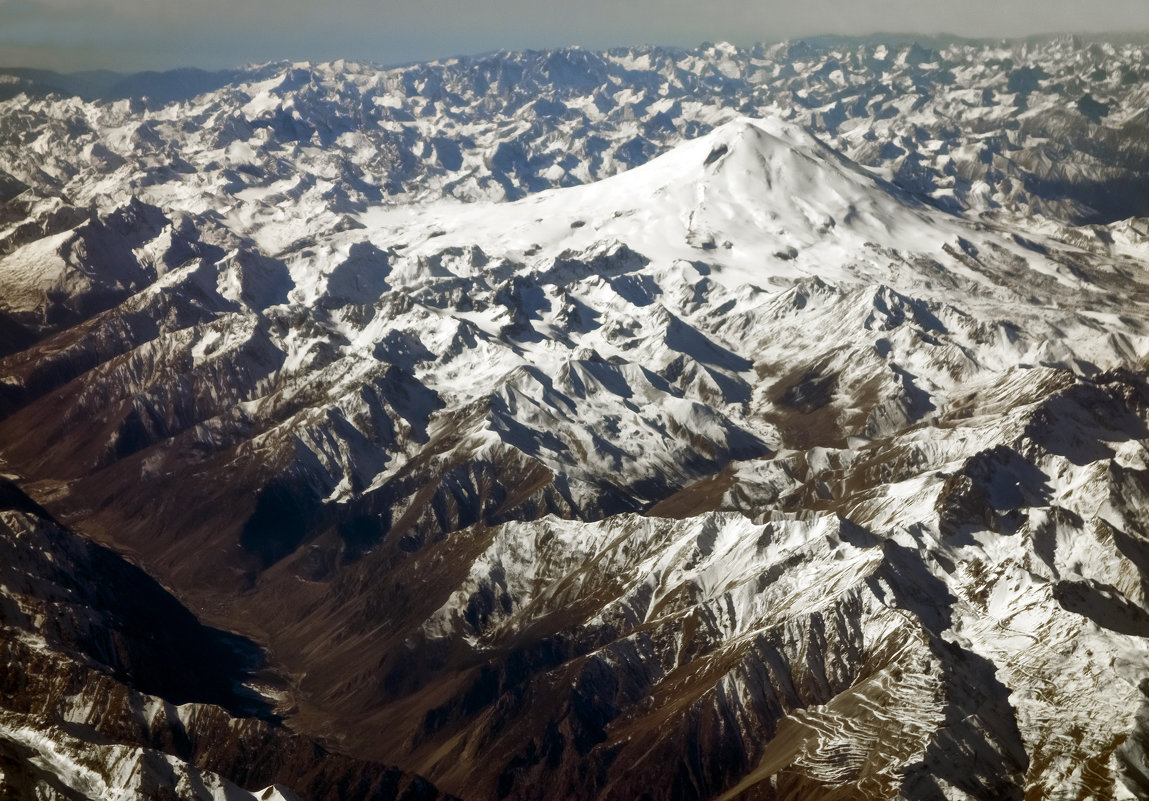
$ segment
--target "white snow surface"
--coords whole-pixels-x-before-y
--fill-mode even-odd
[[[654,700],[612,718],[620,765],[655,752],[635,718],[685,732],[697,708],[727,712],[748,767],[713,793],[815,791],[862,798],[1134,798],[1146,794],[1148,697],[1149,283],[1145,225],[1040,189],[1054,173],[1045,139],[1131,135],[1145,89],[1122,81],[1143,63],[1138,50],[1050,41],[1038,47],[951,45],[934,54],[879,44],[831,56],[715,46],[683,55],[641,48],[598,56],[610,90],[555,91],[515,113],[483,115],[499,95],[462,85],[457,62],[390,71],[351,64],[264,66],[213,92],[140,111],[123,102],[19,98],[0,103],[0,119],[35,118],[4,168],[27,185],[36,234],[0,230],[0,310],[42,341],[0,360],[0,387],[67,406],[45,426],[43,451],[15,442],[0,451],[56,491],[136,454],[143,487],[210,454],[299,467],[331,517],[407,522],[413,550],[461,541],[456,584],[429,588],[439,606],[410,630],[409,647],[451,639],[487,656],[544,632],[597,643],[588,653]],[[157,758],[207,800],[253,797],[159,754],[113,745],[81,748],[62,731],[0,717],[0,736],[37,753],[38,764],[83,797],[133,798],[134,776]],[[411,767],[457,791],[461,764],[480,759],[483,719],[436,747],[411,747]],[[1060,110],[1062,78],[1085,69],[1112,114],[1099,124]],[[980,63],[1007,57],[1048,69],[1018,106],[1023,80]],[[656,86],[733,86],[681,95],[611,82],[618,69],[655,76]],[[75,352],[97,364],[46,390],[37,383]],[[883,102],[865,70],[889,80],[929,82]],[[84,130],[86,168],[57,132],[68,120]],[[354,554],[340,549],[331,560],[370,560],[391,545],[382,534]],[[584,75],[561,65],[590,55],[560,50],[549,85]],[[1064,167],[1077,179],[1107,157],[1102,146]],[[64,198],[85,213],[67,221],[46,197]],[[324,580],[301,569],[291,577],[318,595]],[[292,798],[271,787],[256,798]]]

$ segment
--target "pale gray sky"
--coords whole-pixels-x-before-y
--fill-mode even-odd
[[[126,70],[184,66],[223,67],[282,58],[324,60],[345,57],[389,64],[498,49],[522,49],[577,44],[593,48],[642,43],[692,46],[706,40],[745,44],[826,33],[855,34],[890,32],[997,37],[1060,32],[1139,32],[1149,30],[1149,0],[856,0],[841,3],[828,0],[544,0],[419,0],[405,3],[383,0],[0,0],[0,66],[33,66],[65,71],[94,68]]]

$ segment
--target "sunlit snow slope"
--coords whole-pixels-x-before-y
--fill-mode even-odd
[[[800,44],[750,52],[719,46],[688,53],[641,50],[491,56],[486,86],[455,62],[388,71],[348,64],[255,67],[200,95],[168,102],[20,96],[0,103],[6,135],[29,146],[10,161],[0,245],[0,458],[44,519],[4,518],[12,531],[69,528],[134,561],[202,619],[264,647],[263,683],[239,675],[315,750],[292,738],[292,770],[237,776],[235,764],[129,737],[130,761],[65,714],[25,708],[61,709],[58,690],[16,684],[0,706],[0,737],[21,767],[21,787],[134,787],[122,765],[147,764],[183,787],[202,770],[255,794],[274,781],[284,796],[368,798],[387,763],[393,792],[450,793],[465,799],[1099,799],[1149,796],[1149,383],[1149,253],[1132,200],[1093,204],[1085,183],[1042,184],[1027,148],[1087,146],[1071,129],[1112,144],[1141,123],[1115,100],[1137,93],[1121,75],[1141,73],[1137,47],[1052,41],[1039,45]],[[1076,89],[1051,79],[1106,60],[1107,116],[1086,102],[1065,130],[1049,122],[1053,99]],[[866,69],[927,100],[845,103]],[[971,124],[949,131],[959,105],[1017,147],[1007,170]],[[537,88],[519,129],[483,122],[526,85]],[[225,697],[180,698],[133,678],[138,704],[224,704]],[[1140,181],[1136,144],[1119,147],[1113,192]],[[44,651],[37,622],[11,617],[11,646]],[[837,84],[842,117],[831,129],[814,95]],[[623,163],[632,125],[664,139]],[[393,121],[410,139],[373,151]],[[60,142],[70,125],[84,148],[83,164]],[[904,167],[911,140],[921,149],[917,184]],[[522,133],[555,153],[532,164]],[[176,718],[195,742],[197,721],[181,706]],[[244,726],[219,708],[211,729]],[[984,88],[976,54],[999,70]],[[267,748],[290,738],[267,720]],[[676,111],[652,96],[686,96]]]

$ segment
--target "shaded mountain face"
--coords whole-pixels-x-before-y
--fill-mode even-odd
[[[15,666],[51,651],[43,677],[72,672],[119,687],[137,727],[119,739],[134,773],[69,711],[51,686],[18,685],[0,739],[22,785],[93,797],[52,754],[72,754],[109,787],[160,775],[171,789],[203,770],[244,787],[317,798],[430,793],[485,798],[1139,798],[1146,786],[1147,554],[1147,246],[1129,186],[1139,186],[1137,47],[1053,40],[1022,45],[827,43],[760,48],[507,54],[385,71],[354,64],[262,66],[204,94],[170,103],[21,97],[0,103],[8,191],[0,213],[0,455],[12,477],[10,564],[36,564],[35,598],[54,613],[10,617]],[[1071,75],[1088,82],[1091,101],[1067,107]],[[270,665],[253,678],[248,649],[262,645]],[[1103,208],[1086,189],[1102,176],[1113,205]],[[1037,156],[1057,149],[1058,189]],[[178,636],[146,637],[162,618]],[[133,587],[123,602],[102,586]]]
[[[286,730],[268,707],[281,681],[263,668],[261,651],[250,641],[204,626],[148,575],[113,552],[65,528],[7,478],[0,478],[0,697],[0,788],[8,799],[167,798],[225,801],[366,797],[415,801],[442,798],[427,781],[395,769],[330,754],[316,743]]]

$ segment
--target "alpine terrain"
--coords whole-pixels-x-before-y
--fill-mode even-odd
[[[340,799],[1064,800],[1149,798],[1149,42],[1060,38],[1000,42],[829,38],[767,46],[502,53],[393,68],[354,63],[275,63],[224,72],[62,75],[9,69],[0,80],[0,796],[16,799]]]

